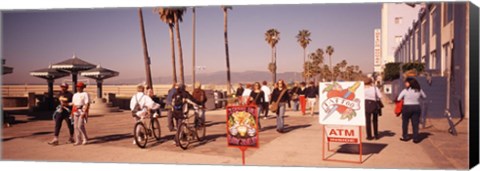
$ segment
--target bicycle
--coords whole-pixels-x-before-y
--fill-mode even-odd
[[[160,140],[161,136],[161,131],[160,124],[157,118],[154,118],[150,116],[150,112],[148,112],[148,113],[145,117],[141,117],[139,121],[135,124],[134,129],[134,137],[135,143],[138,147],[143,148],[145,148],[149,137],[154,137],[157,141]]]
[[[175,137],[176,144],[180,146],[183,150],[187,149],[192,140],[196,140],[201,141],[205,136],[206,132],[206,128],[205,124],[203,120],[199,115],[199,108],[198,106],[194,106],[194,113],[192,114],[188,114],[191,112],[186,111],[188,112],[183,113],[183,117],[182,121],[178,127]],[[192,117],[193,115],[194,121],[195,122],[191,123],[190,124],[190,120]]]

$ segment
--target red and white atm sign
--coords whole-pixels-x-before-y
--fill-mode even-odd
[[[330,125],[325,125],[325,132],[327,139],[328,142],[334,142],[347,143],[356,144],[360,143],[360,138],[361,138],[359,126],[350,126]]]

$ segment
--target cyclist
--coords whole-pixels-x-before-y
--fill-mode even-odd
[[[137,86],[137,93],[132,96],[130,103],[130,108],[132,112],[132,116],[134,119],[135,123],[139,121],[142,118],[146,116],[152,112],[149,111],[156,110],[161,106],[159,104],[154,102],[149,96],[144,94],[145,89],[144,85],[141,84]],[[156,112],[153,116],[154,118],[159,117],[157,113]],[[133,144],[135,144],[135,141],[133,141]]]
[[[185,90],[185,85],[179,83],[177,91],[175,93],[172,98],[172,112],[177,124],[177,130],[179,130],[180,123],[182,123],[185,118],[185,114],[187,114],[189,106],[190,105],[197,107],[202,104],[200,103],[202,102],[197,101],[189,92]],[[196,114],[195,116],[195,120],[196,122],[198,116]]]

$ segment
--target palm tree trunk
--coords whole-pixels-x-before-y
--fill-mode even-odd
[[[173,77],[173,83],[177,83],[176,67],[175,50],[173,30],[174,25],[173,24],[169,24],[169,31],[170,37],[171,51],[172,65],[173,73],[172,71]]]
[[[274,73],[273,71],[274,75],[274,78],[273,79],[275,83],[277,79],[276,77],[277,77],[276,73],[277,69],[277,50],[275,46],[274,49]]]
[[[192,38],[192,84],[195,84],[196,80],[196,67],[195,50],[195,36],[196,26],[195,28],[196,21],[196,17],[195,8],[192,9],[193,15],[193,19]]]
[[[183,53],[181,42],[180,33],[180,31],[178,17],[175,13],[175,24],[177,40],[178,48],[179,57],[180,73],[180,79],[183,84],[185,84],[184,73]]]
[[[142,42],[144,58],[146,74],[146,80],[147,84],[150,88],[154,88],[152,86],[152,80],[150,68],[150,59],[148,53],[146,38],[145,33],[143,18],[142,9],[140,8],[139,7],[138,11],[140,22],[140,27],[142,38]]]
[[[331,73],[331,81],[335,80],[334,79],[334,72],[332,66],[331,55],[329,55],[329,61]]]
[[[228,37],[227,24],[228,18],[227,8],[224,8],[224,31],[225,49],[226,57],[227,75],[227,91],[230,96],[231,93],[231,80],[230,67],[229,54]]]
[[[272,86],[276,81],[275,82],[276,77],[275,79],[275,75],[274,71],[275,73],[273,66],[275,65],[274,52],[274,47],[272,47],[272,52],[271,63],[272,67],[271,71],[272,75]]]
[[[306,55],[306,48],[303,48],[304,52],[303,53],[303,66],[305,69]],[[304,74],[304,80],[306,83],[307,79],[307,78]]]

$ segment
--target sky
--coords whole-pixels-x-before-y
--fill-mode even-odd
[[[71,58],[74,54],[84,60],[120,72],[120,76],[111,79],[129,79],[145,77],[145,73],[138,12],[138,8],[97,8],[91,9],[45,10],[26,10],[2,11],[2,58],[6,59],[6,66],[14,67],[14,73],[2,76],[4,84],[23,84],[45,82],[29,75],[30,71],[45,68],[52,64]],[[359,65],[361,70],[367,73],[373,71],[373,30],[381,27],[381,3],[358,4],[262,5],[234,6],[228,13],[228,36],[231,68],[231,72],[256,71],[266,71],[271,58],[271,49],[263,37],[267,29],[274,28],[280,32],[280,40],[277,46],[277,72],[302,72],[303,52],[295,37],[299,30],[306,29],[310,31],[312,41],[307,48],[307,52],[312,52],[319,48],[325,49],[329,44],[336,49],[332,57],[332,64],[344,60],[353,65]],[[219,6],[205,6],[196,8],[196,66],[205,66],[207,69],[196,73],[208,73],[226,70],[225,51],[223,32],[223,12]],[[153,8],[142,8],[149,54],[151,58],[152,77],[172,76],[172,67],[168,26],[159,19],[159,15],[153,12]],[[192,8],[188,8],[180,25],[185,71],[186,76],[192,74]],[[178,47],[175,41],[176,55],[178,55]]]

